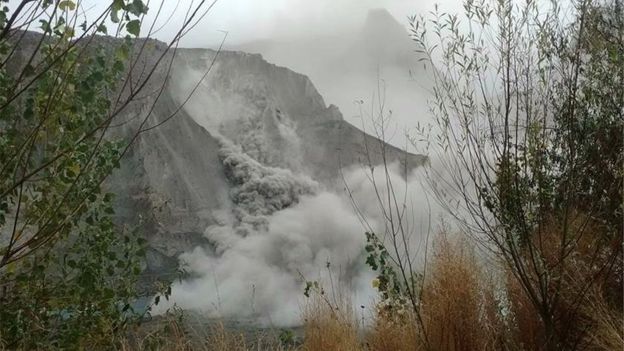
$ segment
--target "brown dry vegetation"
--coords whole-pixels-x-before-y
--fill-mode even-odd
[[[305,351],[326,350],[346,351],[359,350],[361,349],[360,341],[358,335],[359,326],[351,305],[348,299],[342,298],[337,298],[337,301],[333,302],[324,295],[314,294],[308,298],[308,302],[303,308],[303,318],[305,337],[301,350]]]
[[[575,212],[565,224],[551,219],[537,229],[532,241],[533,251],[539,253],[544,266],[529,272],[530,286],[537,286],[547,278],[548,294],[558,297],[552,304],[552,312],[555,328],[562,344],[571,349],[623,349],[622,336],[622,253],[617,243],[608,243],[602,242],[609,236],[604,233],[606,229],[588,216]],[[545,339],[543,324],[528,295],[520,286],[519,280],[508,271],[507,276],[507,292],[515,321],[513,338],[516,344],[521,344],[527,349],[541,349]],[[522,256],[528,262],[532,259],[528,250]],[[539,272],[548,272],[548,277],[540,277]],[[618,345],[615,348],[604,345]]]
[[[432,350],[491,350],[498,349],[499,338],[503,329],[498,310],[499,303],[494,299],[494,288],[480,264],[474,251],[466,241],[451,239],[445,234],[440,234],[435,245],[435,251],[421,295],[421,315],[425,324],[421,327],[413,313],[405,313],[401,317],[384,311],[377,316],[376,323],[368,338],[369,350],[425,350],[428,342]]]
[[[464,240],[455,240],[448,238],[445,234],[441,234],[437,241],[430,271],[428,274],[431,278],[425,282],[422,295],[423,304],[422,313],[424,317],[425,329],[430,344],[437,350],[476,350],[497,349],[497,336],[501,328],[497,311],[498,302],[494,299],[493,286],[489,283],[489,279],[479,263],[474,250]]]
[[[235,351],[258,350],[285,351],[293,348],[280,344],[277,335],[269,335],[262,333],[258,333],[252,338],[239,330],[233,330],[227,327],[221,322],[210,325],[204,328],[192,327],[177,317],[162,320],[153,331],[140,333],[141,336],[134,335],[120,345],[120,349],[124,351],[137,350],[187,351],[195,350],[208,351]]]
[[[395,314],[382,312],[377,315],[374,326],[367,334],[365,338],[365,350],[390,351],[403,351],[423,349],[423,344],[422,335],[417,325],[417,318],[411,313]]]
[[[221,323],[207,331],[199,343],[188,342],[189,334],[183,332],[175,321],[169,329],[170,335],[158,350],[203,350],[218,351],[225,350],[374,351],[432,350],[447,351],[494,350],[538,350],[543,347],[543,325],[538,314],[514,276],[503,269],[501,262],[488,262],[487,268],[470,241],[442,233],[436,238],[433,254],[422,289],[421,308],[422,325],[410,310],[392,311],[386,307],[378,307],[373,326],[363,332],[349,300],[341,297],[333,299],[320,290],[310,296],[301,311],[305,337],[301,345],[288,347],[274,343],[255,342],[251,346],[240,333],[229,331]],[[575,333],[579,350],[624,350],[624,336],[622,314],[607,296],[613,293],[604,287],[608,279],[588,290],[579,301],[568,299],[578,295],[579,284],[595,278],[596,272],[586,266],[587,250],[591,245],[588,241],[570,254],[577,255],[574,265],[568,268],[559,306],[569,319],[561,322],[574,327],[569,333]],[[548,243],[556,253],[556,240],[550,236]],[[498,286],[492,283],[498,279],[505,282]],[[577,306],[573,313],[569,312],[572,305]],[[557,231],[551,226],[550,235]]]

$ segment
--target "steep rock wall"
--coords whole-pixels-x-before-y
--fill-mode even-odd
[[[400,162],[407,171],[426,162],[426,157],[406,153],[362,132],[344,120],[336,106],[328,106],[307,77],[267,62],[259,55],[231,51],[217,52],[205,49],[179,49],[167,53],[137,101],[129,105],[113,124],[108,137],[129,139],[147,116],[145,127],[160,125],[139,135],[116,172],[107,183],[107,187],[116,194],[116,208],[119,225],[137,229],[151,242],[146,270],[152,275],[166,275],[175,269],[178,255],[199,246],[216,251],[225,248],[219,235],[237,235],[243,238],[249,230],[257,230],[267,223],[266,216],[297,204],[301,196],[318,193],[322,189],[334,189],[341,184],[340,169],[359,163],[380,164],[384,152],[389,162]],[[132,81],[140,81],[165,51],[165,43],[137,40],[134,54],[140,52],[138,63],[133,69]],[[19,68],[19,59],[32,50],[39,35],[30,32],[14,63]],[[114,38],[97,37],[96,42],[111,50],[119,43]]]
[[[215,227],[233,228],[241,236],[265,222],[265,216],[297,203],[300,196],[312,193],[321,188],[332,189],[342,185],[339,169],[357,164],[380,164],[384,151],[389,162],[398,162],[408,171],[426,161],[425,157],[406,153],[367,134],[345,121],[336,106],[327,106],[308,78],[291,70],[268,63],[259,55],[240,52],[219,52],[202,49],[179,49],[175,55],[166,89],[158,101],[150,123],[159,123],[181,107],[177,115],[161,126],[140,136],[123,166],[111,182],[113,190],[119,195],[120,222],[138,224],[137,215],[143,216],[141,225],[154,250],[148,268],[154,271],[169,271],[160,265],[197,246],[219,247],[208,238],[214,238]],[[205,228],[212,228],[212,235],[204,234]]]

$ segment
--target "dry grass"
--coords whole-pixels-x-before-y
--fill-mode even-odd
[[[510,310],[512,318],[510,332],[511,330],[511,343],[517,345],[517,348],[527,350],[538,350],[544,347],[544,332],[542,323],[539,315],[517,279],[508,271],[506,278],[507,299],[509,300]]]
[[[425,333],[430,344],[436,350],[462,351],[475,350],[492,350],[499,349],[500,345],[497,339],[501,329],[497,311],[498,302],[494,298],[493,286],[488,284],[489,280],[481,266],[472,247],[466,241],[458,239],[451,239],[443,232],[437,239],[434,249],[434,254],[422,294],[422,312]]]
[[[587,336],[589,348],[595,350],[624,350],[624,319],[621,313],[613,310],[609,305],[601,292],[602,289],[596,288],[591,295],[590,301],[585,305],[586,313],[592,316],[592,324]]]
[[[121,342],[119,349],[124,351],[145,350],[185,351],[194,349],[190,339],[184,329],[181,323],[175,318],[168,318],[159,323],[154,327],[147,329],[144,328],[136,331],[127,339]]]
[[[592,349],[623,349],[621,321],[622,301],[604,296],[621,296],[621,278],[614,274],[621,265],[621,252],[618,246],[607,241],[606,229],[591,218],[581,213],[572,212],[566,222],[552,218],[544,222],[536,231],[522,254],[524,256],[526,281],[540,299],[547,298],[554,323],[554,337],[561,348]],[[514,319],[514,341],[525,349],[536,350],[543,349],[547,337],[542,319],[526,293],[526,286],[522,286],[518,278],[509,273],[507,277],[507,291]],[[535,261],[534,257],[538,257],[541,264],[529,264]],[[600,344],[613,346],[604,348]]]
[[[366,345],[368,350],[381,351],[406,351],[423,350],[425,349],[415,316],[409,313],[404,313],[400,316],[395,314],[385,313],[380,313],[377,317],[373,328],[369,332],[366,337]]]
[[[459,239],[451,239],[442,232],[436,239],[433,257],[429,265],[422,291],[420,314],[423,322],[421,326],[413,316],[382,310],[378,315],[374,328],[365,340],[369,350],[389,351],[400,350],[498,350],[502,349],[521,350],[539,350],[544,348],[545,340],[544,326],[539,314],[518,279],[508,271],[503,263],[495,264],[496,275],[503,277],[503,282],[496,286],[492,275],[484,269],[483,262],[476,255],[471,242]],[[567,247],[569,254],[560,266],[555,265],[556,256],[561,252],[561,228],[555,226],[542,236],[541,253],[550,267],[562,267],[559,301],[554,310],[557,320],[562,346],[574,344],[580,350],[624,350],[624,322],[619,302],[613,302],[613,277],[596,268],[605,265],[604,260],[610,255],[596,255],[597,250],[605,244],[598,242],[600,236],[599,229],[580,215],[570,225],[577,234],[575,245]],[[595,282],[592,289],[587,290],[588,281]],[[426,337],[428,348],[423,341]]]
[[[148,333],[143,333],[141,338],[134,337],[122,343],[120,349],[125,351],[138,350],[183,351],[199,350],[204,351],[247,351],[255,350],[278,351],[292,350],[282,345],[276,337],[259,333],[252,338],[239,331],[228,329],[221,321],[203,329],[199,329],[182,325],[178,320],[168,319],[159,324],[158,328]]]
[[[362,346],[358,336],[358,323],[349,300],[339,296],[335,301],[331,301],[326,295],[312,294],[303,309],[303,317],[305,337],[304,342],[301,349],[305,351],[329,350],[336,351],[351,351],[362,350]]]
[[[420,314],[422,318],[422,326],[414,313],[405,311],[398,313],[381,308],[374,327],[367,336],[367,344],[370,350],[380,351],[425,350],[499,350],[503,341],[504,326],[500,314],[494,286],[482,267],[473,249],[467,241],[449,238],[445,233],[441,233],[437,238],[432,259],[422,291]]]
[[[202,349],[206,351],[220,351],[224,350],[239,351],[245,351],[249,349],[246,343],[246,339],[242,333],[237,333],[226,329],[223,323],[219,322],[215,326],[210,327],[205,339],[202,343],[204,347]]]

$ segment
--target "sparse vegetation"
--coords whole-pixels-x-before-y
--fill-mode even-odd
[[[477,256],[478,248],[463,236],[442,231],[437,234],[428,273],[431,278],[423,287],[420,312],[423,319],[422,325],[410,308],[395,312],[384,302],[375,307],[375,313],[369,326],[364,326],[354,315],[354,307],[344,299],[337,303],[332,302],[332,293],[321,288],[310,290],[307,302],[302,311],[304,337],[302,345],[287,345],[277,342],[278,338],[268,338],[262,350],[306,350],[375,351],[430,350],[532,350],[542,347],[543,329],[539,316],[513,277],[504,278],[505,272],[491,272],[492,262],[486,264],[482,257]],[[251,350],[262,341],[263,336],[252,342],[243,336],[240,331],[229,330],[219,323],[199,333],[191,328],[185,333],[179,331],[180,325],[175,322],[169,330],[177,331],[174,337],[167,337],[158,349],[165,350],[199,349],[204,350]],[[590,295],[587,301],[587,336],[584,349],[595,350],[619,350],[623,344],[622,316],[610,309],[599,295]],[[427,334],[431,346],[427,346],[423,334]]]
[[[138,37],[147,8],[141,0],[114,0],[98,20],[78,26],[75,1],[35,1],[31,16],[40,21],[42,32],[24,61],[15,62],[14,49],[25,42],[27,25],[15,22],[30,1],[22,1],[14,13],[5,8],[0,15],[0,349],[245,350],[384,350],[619,350],[624,348],[623,288],[624,70],[624,10],[619,0],[575,0],[565,9],[555,2],[466,1],[464,17],[434,12],[428,17],[411,17],[412,35],[436,81],[431,108],[437,124],[420,130],[434,158],[436,151],[444,169],[427,168],[430,190],[452,218],[452,226],[443,225],[424,244],[425,259],[422,267],[411,240],[405,199],[398,196],[384,157],[381,186],[370,163],[370,174],[387,232],[366,232],[365,262],[377,275],[371,283],[380,293],[369,323],[360,322],[350,301],[332,281],[332,296],[317,282],[306,282],[302,312],[303,338],[288,330],[251,337],[217,322],[199,331],[174,312],[150,326],[141,325],[145,311],[134,311],[146,241],[131,230],[123,230],[113,223],[113,195],[103,192],[102,185],[145,125],[140,124],[131,140],[113,140],[106,132],[121,110],[135,101],[150,74],[135,81],[132,71],[137,48],[132,39]],[[103,21],[109,18],[124,36],[112,50],[92,44],[92,35],[109,33]],[[169,47],[173,47],[199,14],[190,10],[191,15]]]
[[[142,121],[129,139],[117,139],[110,135],[110,127],[118,122],[123,111],[137,101],[161,61],[164,66],[167,48],[154,66],[138,74],[132,71],[149,41],[135,42],[148,9],[142,0],[113,0],[95,17],[85,17],[82,1],[21,0],[10,3],[3,0],[0,12],[0,348],[29,350],[46,349],[116,349],[125,338],[129,328],[139,322],[144,311],[133,309],[140,294],[137,288],[137,279],[142,270],[145,241],[132,230],[114,224],[113,194],[104,192],[102,184],[119,164],[122,157],[142,130],[149,115],[141,116]],[[202,0],[180,28],[168,47],[172,48],[201,13]],[[97,39],[96,35],[116,36],[109,42]],[[156,86],[164,82],[150,82]]]
[[[516,344],[528,349],[566,350],[592,348],[588,330],[599,312],[588,312],[593,289],[602,289],[601,294],[612,297],[609,308],[615,316],[622,314],[622,209],[624,95],[618,93],[624,85],[623,44],[624,18],[620,1],[583,1],[572,1],[566,8],[557,3],[498,1],[494,2],[466,2],[464,23],[457,16],[435,13],[428,19],[412,18],[412,37],[421,47],[436,80],[432,110],[437,120],[435,142],[445,155],[438,155],[450,179],[441,181],[432,168],[432,188],[439,201],[449,207],[449,213],[473,241],[500,259],[500,269],[507,272],[511,295],[511,311],[520,332]],[[448,192],[459,195],[459,205],[454,207]],[[430,44],[429,30],[437,45]],[[446,182],[444,190],[437,182]],[[460,29],[467,25],[468,33]]]
[[[326,292],[321,288],[312,290],[303,308],[302,316],[305,336],[303,344],[300,349],[304,351],[323,350],[357,350],[360,346],[360,341],[358,335],[360,327],[351,303],[349,299],[340,292]]]

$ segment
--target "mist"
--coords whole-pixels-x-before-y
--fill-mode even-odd
[[[462,9],[461,2],[456,0],[422,1],[390,0],[321,0],[317,1],[295,0],[267,0],[262,2],[251,0],[218,0],[205,19],[198,24],[197,29],[188,35],[182,45],[188,47],[216,47],[221,40],[223,31],[228,32],[227,44],[233,46],[256,40],[288,40],[340,34],[353,32],[361,26],[368,12],[373,9],[384,8],[405,26],[408,16],[433,10],[434,4],[438,4],[441,11],[457,12]],[[179,1],[164,2],[163,14],[173,14],[174,19],[184,18],[184,4]],[[164,39],[173,34],[176,20],[171,20],[157,35]],[[150,8],[155,9],[160,5],[161,1],[151,1]],[[167,16],[159,21],[164,24]]]
[[[192,278],[173,285],[171,301],[158,305],[156,312],[161,313],[175,304],[184,309],[196,310],[209,317],[248,320],[264,325],[286,327],[300,325],[301,308],[305,303],[304,289],[306,281],[319,281],[327,292],[332,293],[329,276],[331,275],[338,293],[347,296],[355,306],[374,307],[378,295],[372,284],[375,274],[365,263],[365,231],[373,230],[383,238],[387,223],[380,210],[381,206],[369,177],[362,168],[353,168],[345,172],[345,183],[349,185],[352,201],[347,192],[334,189],[322,189],[315,193],[301,196],[295,205],[262,217],[262,226],[246,226],[243,235],[239,222],[227,212],[223,212],[222,224],[207,228],[205,234],[213,246],[209,248],[199,247],[181,256],[181,262]],[[440,209],[432,208],[422,187],[422,171],[416,171],[405,180],[400,175],[399,165],[391,165],[390,177],[397,187],[397,198],[404,199],[411,212],[408,219],[404,219],[411,253],[418,258],[417,267],[421,267],[429,233],[434,230],[435,223],[429,223],[431,218],[437,219],[441,213]],[[383,179],[382,166],[375,171],[376,179]],[[387,189],[380,185],[381,197],[385,196]]]
[[[385,139],[391,144],[414,151],[406,137],[416,126],[429,124],[433,120],[428,112],[427,102],[431,95],[431,73],[418,61],[417,48],[409,38],[407,16],[428,13],[437,4],[440,12],[461,12],[461,2],[454,0],[433,1],[375,0],[324,0],[311,2],[303,0],[272,0],[259,2],[252,0],[221,0],[212,2],[207,12],[182,39],[180,47],[217,49],[222,43],[224,49],[258,53],[270,62],[308,75],[327,103],[337,105],[346,120],[372,134],[379,132],[371,116],[374,103],[382,103],[389,118]],[[177,32],[179,24],[186,18],[189,4],[182,1],[153,0],[148,3],[150,10],[144,21],[141,33],[165,41],[171,40]],[[94,0],[83,0],[80,5],[80,16],[86,18],[94,18],[105,9],[105,3]],[[14,7],[18,1],[12,0],[8,5]],[[109,26],[112,31],[116,26],[110,22]]]
[[[252,79],[243,71],[229,72],[220,70],[220,63],[216,65],[218,71],[202,80],[202,71],[195,68],[199,63],[196,58],[182,56],[174,68],[170,85],[177,101],[184,101],[191,91],[195,92],[184,106],[184,111],[218,140],[220,162],[229,186],[228,203],[212,213],[215,223],[205,228],[203,235],[209,245],[198,246],[179,256],[180,263],[189,274],[187,279],[173,284],[171,299],[156,306],[155,313],[162,313],[173,306],[199,311],[207,317],[247,320],[264,325],[286,327],[300,324],[301,308],[305,303],[304,290],[306,281],[319,281],[328,292],[332,283],[357,306],[374,307],[378,292],[371,285],[376,274],[366,264],[366,231],[375,232],[383,240],[390,240],[391,230],[388,225],[386,198],[390,190],[405,207],[407,215],[402,218],[410,251],[416,259],[416,265],[422,264],[424,253],[441,211],[427,195],[423,167],[413,169],[407,175],[398,162],[385,165],[354,165],[341,170],[339,178],[325,181],[313,178],[304,162],[301,135],[305,130],[298,129],[296,121],[285,111],[273,115],[272,103],[252,94],[271,89],[262,79]],[[242,76],[242,89],[251,95],[252,105],[245,104],[236,97],[224,95],[216,89],[220,85],[231,87],[231,74]],[[207,54],[201,59],[210,62],[212,56]],[[393,183],[391,190],[385,181],[386,177]],[[395,210],[392,220],[399,221]]]
[[[270,62],[308,75],[327,103],[337,105],[346,120],[372,134],[379,128],[370,119],[372,104],[382,102],[389,119],[386,141],[396,146],[414,150],[405,137],[417,126],[431,123],[427,105],[431,92],[431,74],[418,59],[417,48],[409,38],[407,17],[416,14],[427,14],[437,3],[439,11],[457,12],[462,10],[458,0],[431,1],[375,0],[324,0],[311,2],[303,0],[272,0],[259,2],[252,0],[221,0],[215,2],[206,14],[180,42],[180,47],[218,49],[222,43],[225,50],[236,50],[260,54]],[[151,36],[164,41],[170,41],[177,33],[178,25],[187,17],[188,5],[182,1],[157,1],[149,1],[150,10],[144,22],[142,36],[152,28]],[[94,17],[105,8],[103,4],[94,0],[84,0],[81,7],[86,18]]]
[[[173,285],[171,299],[156,306],[155,313],[162,313],[172,306],[201,311],[208,317],[247,319],[266,325],[291,326],[299,324],[305,281],[312,280],[327,284],[329,274],[336,278],[355,306],[373,307],[378,295],[372,284],[375,274],[365,263],[365,231],[373,231],[384,237],[388,230],[379,199],[390,189],[376,187],[367,168],[355,167],[343,170],[344,179],[335,180],[345,186],[333,187],[312,178],[300,162],[300,141],[293,124],[286,119],[272,122],[276,127],[271,136],[253,126],[239,105],[220,105],[221,99],[209,93],[216,82],[201,82],[204,71],[189,67],[174,70],[171,83],[181,105],[197,81],[201,87],[183,109],[219,142],[219,157],[231,187],[228,204],[211,214],[216,223],[205,228],[203,235],[210,244],[195,247],[179,256],[179,261],[191,277]],[[430,74],[419,62],[407,30],[407,16],[432,10],[433,2],[408,2],[400,0],[357,0],[333,1],[275,0],[269,1],[233,0],[216,2],[207,15],[181,42],[183,47],[216,49],[224,41],[225,50],[259,53],[269,62],[307,75],[327,103],[337,105],[345,119],[363,130],[399,147],[413,150],[405,137],[411,128],[431,121],[427,107],[431,81]],[[409,213],[405,220],[409,249],[421,261],[436,221],[442,212],[426,194],[422,169],[403,176],[398,164],[391,164],[387,175],[383,173],[384,165],[374,165],[375,179],[390,178],[395,186],[396,197],[404,200]],[[162,3],[161,16],[155,17],[161,3],[152,0],[146,22],[156,21],[153,36],[164,41],[171,40],[179,23],[184,19],[186,8],[182,1]],[[86,0],[83,5],[86,18],[101,11],[101,3]],[[441,3],[441,10],[456,11],[456,0]],[[388,124],[378,125],[379,117],[387,118]]]

